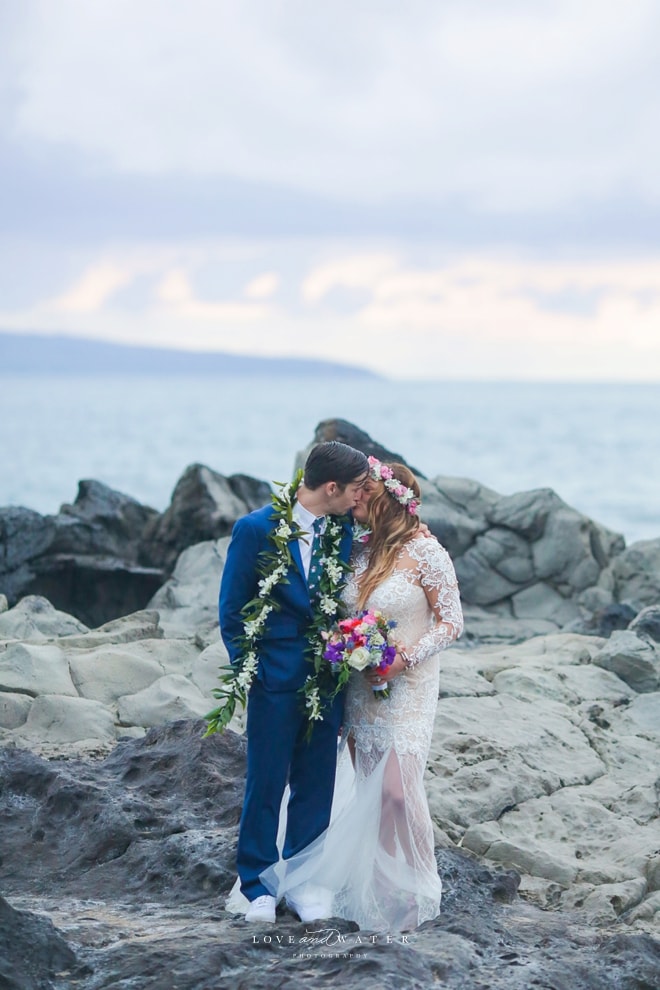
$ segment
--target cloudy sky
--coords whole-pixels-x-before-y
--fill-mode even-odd
[[[392,376],[430,378],[660,380],[660,4],[655,0],[336,0],[26,0],[0,0],[0,330],[62,333],[136,343],[244,353],[312,356],[363,364]]]

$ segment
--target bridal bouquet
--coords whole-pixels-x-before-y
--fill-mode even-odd
[[[384,672],[395,658],[397,647],[391,638],[391,632],[397,622],[387,620],[379,610],[365,610],[355,617],[341,620],[329,631],[322,634],[327,643],[322,657],[329,662],[337,679],[336,694],[347,682],[352,670],[363,670],[370,667]],[[389,697],[389,684],[373,685],[374,694],[379,698]]]

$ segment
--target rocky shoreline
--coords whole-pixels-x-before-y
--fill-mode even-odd
[[[50,518],[0,508],[0,663],[0,810],[3,838],[0,869],[0,986],[101,988],[113,986],[207,988],[256,984],[303,986],[336,974],[361,986],[394,986],[404,965],[412,986],[654,989],[660,985],[660,539],[626,546],[622,538],[576,512],[549,489],[504,497],[466,479],[424,478],[424,518],[453,554],[466,607],[467,635],[443,657],[440,700],[426,782],[446,895],[441,916],[415,934],[414,942],[359,946],[360,957],[341,959],[336,947],[316,944],[304,959],[304,927],[283,911],[273,932],[285,940],[255,943],[243,924],[221,908],[231,882],[244,760],[241,716],[226,737],[201,740],[202,722],[225,653],[217,631],[217,591],[232,522],[267,497],[268,486],[254,479],[228,479],[198,464],[185,471],[166,513],[158,514],[93,482],[82,482],[77,502]],[[389,453],[352,425],[336,419],[319,425],[315,439],[338,437],[386,458]],[[120,605],[109,578],[111,558],[118,564],[115,576],[144,570],[153,577]],[[34,947],[32,970],[17,955],[27,939]],[[355,943],[355,926],[337,923],[340,934]],[[58,594],[43,595],[45,575]]]

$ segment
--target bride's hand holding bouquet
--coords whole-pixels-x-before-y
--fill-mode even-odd
[[[380,610],[364,610],[357,616],[340,620],[331,631],[323,634],[326,644],[323,656],[331,666],[337,680],[335,695],[346,685],[353,670],[366,671],[375,694],[378,698],[386,698],[389,694],[387,675],[397,655],[398,648],[390,635],[397,623],[386,619]]]

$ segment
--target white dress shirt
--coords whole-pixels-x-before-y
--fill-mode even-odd
[[[305,575],[307,579],[311,563],[312,547],[314,535],[313,526],[314,522],[318,517],[308,510],[297,500],[293,507],[292,513],[293,519],[301,529],[309,535],[299,539],[298,543]],[[321,516],[323,521],[321,527],[320,533],[325,533],[326,521],[325,516]]]

